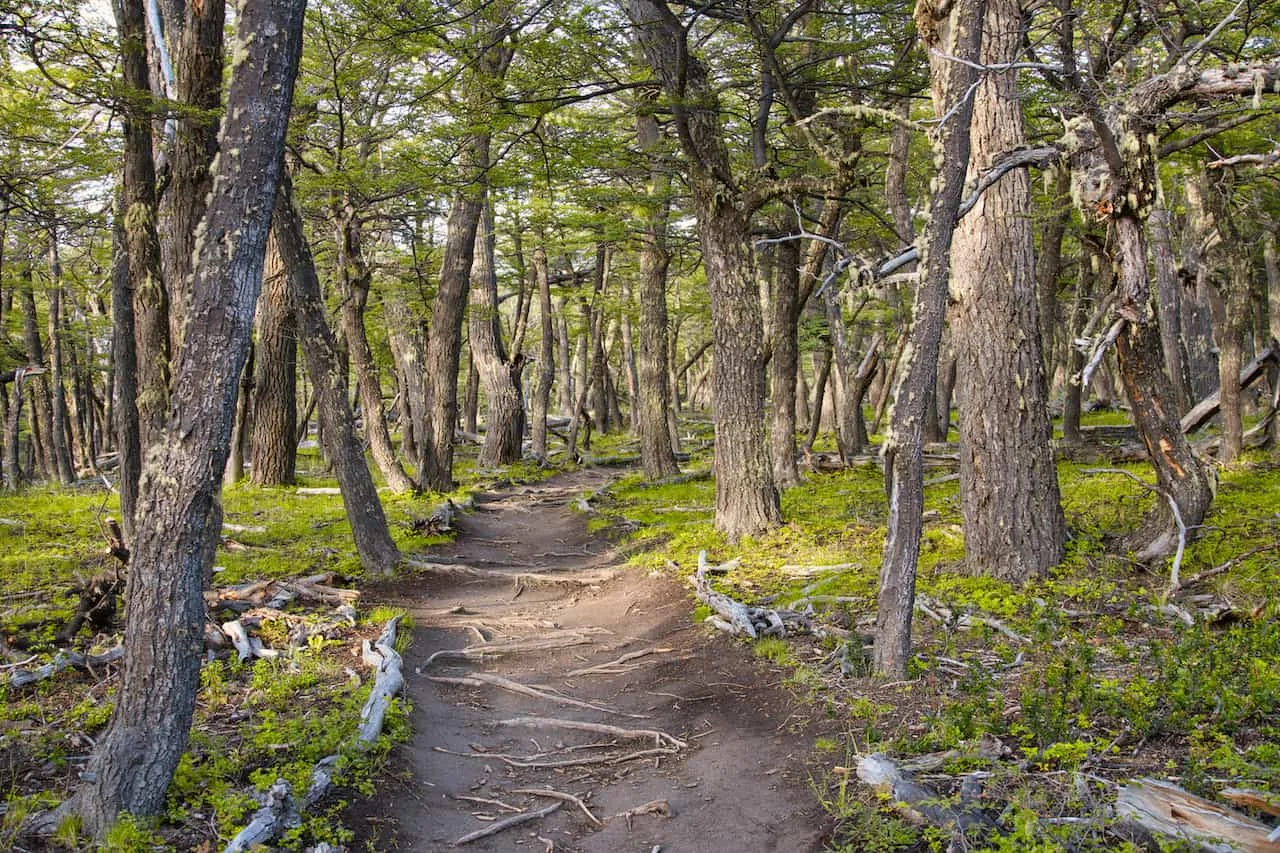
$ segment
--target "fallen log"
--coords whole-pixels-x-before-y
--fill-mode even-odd
[[[875,753],[859,758],[856,770],[859,779],[876,790],[889,796],[896,806],[915,819],[947,829],[966,834],[972,831],[985,832],[994,828],[994,823],[976,807],[966,804],[963,796],[960,804],[953,808],[935,791],[914,781],[889,757],[881,753]]]
[[[1280,853],[1280,840],[1270,838],[1271,828],[1244,815],[1213,802],[1191,794],[1176,786],[1159,780],[1145,778],[1132,781],[1120,787],[1116,804],[1116,815],[1121,821],[1149,834],[1191,842],[1212,853],[1229,853],[1234,850],[1249,853]]]
[[[1194,432],[1204,426],[1220,409],[1220,389],[1212,393],[1193,406],[1181,419],[1181,426],[1184,433]],[[1280,363],[1280,355],[1275,346],[1271,346],[1260,353],[1241,370],[1239,381],[1239,389],[1243,391],[1266,374],[1269,365]]]
[[[705,549],[699,553],[697,570],[695,574],[696,597],[715,612],[706,620],[719,629],[733,635],[744,634],[754,640],[762,636],[787,637],[789,622],[793,633],[809,633],[812,629],[805,615],[796,612],[747,605],[713,589],[705,576],[716,569],[707,565]]]
[[[123,658],[123,646],[116,646],[100,654],[87,655],[72,651],[58,652],[53,660],[33,670],[17,669],[10,676],[8,685],[13,688],[20,689],[35,683],[48,679],[69,668],[74,668],[91,672],[97,667],[106,666]]]
[[[249,825],[240,831],[224,849],[222,853],[244,853],[258,845],[264,845],[283,831],[300,825],[301,813],[311,808],[329,791],[333,783],[333,769],[339,759],[339,754],[332,754],[318,761],[313,768],[308,789],[300,803],[295,799],[287,782],[281,778],[277,780],[266,795],[263,807],[256,812]],[[389,620],[375,644],[365,643],[364,655],[366,662],[379,668],[354,737],[354,744],[357,749],[366,750],[380,734],[386,710],[391,700],[402,688],[401,657],[394,648],[400,615]]]

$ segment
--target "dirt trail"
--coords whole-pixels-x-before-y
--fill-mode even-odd
[[[458,540],[433,552],[430,560],[470,566],[485,575],[442,575],[410,579],[375,590],[373,595],[412,612],[417,629],[405,659],[407,693],[413,704],[413,741],[396,751],[383,795],[351,815],[364,850],[452,850],[455,840],[513,814],[500,804],[537,811],[558,801],[516,791],[547,788],[579,797],[604,827],[595,827],[577,805],[566,801],[555,813],[465,845],[466,850],[601,853],[700,853],[817,850],[830,825],[811,792],[805,763],[817,733],[780,684],[784,674],[761,665],[740,647],[691,623],[688,595],[674,580],[621,569],[608,540],[586,533],[583,517],[572,510],[577,498],[607,482],[605,472],[585,471],[490,495],[458,523]],[[499,725],[523,716],[659,731],[677,740],[631,739],[555,726]],[[468,676],[502,677],[562,698],[560,703],[513,692],[489,682],[467,685],[430,680]],[[513,644],[525,650],[468,661],[431,654],[483,643]],[[612,817],[656,801],[666,801],[671,817],[651,813]],[[653,649],[590,674],[579,671]],[[560,767],[516,767],[513,763],[556,764]]]

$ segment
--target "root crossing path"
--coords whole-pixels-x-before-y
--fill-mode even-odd
[[[458,538],[427,557],[435,566],[372,592],[388,604],[405,607],[415,619],[415,640],[404,656],[407,692],[412,704],[412,741],[396,750],[381,794],[349,816],[360,836],[355,849],[386,851],[557,851],[561,853],[739,853],[819,850],[830,826],[812,791],[807,763],[817,733],[781,684],[786,674],[756,662],[748,650],[691,622],[691,597],[674,578],[623,568],[607,539],[589,534],[577,500],[608,482],[607,473],[589,470],[489,495],[457,523]]]

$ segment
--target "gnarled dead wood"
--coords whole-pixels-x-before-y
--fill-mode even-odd
[[[914,781],[889,757],[881,753],[874,753],[859,759],[856,770],[858,778],[866,784],[887,795],[899,807],[915,818],[946,828],[965,833],[975,829],[983,831],[993,828],[994,824],[977,808],[966,808],[963,802],[956,808],[952,807],[934,791]]]
[[[76,668],[92,672],[94,668],[106,665],[119,660],[123,657],[123,646],[116,646],[102,653],[94,655],[86,655],[73,651],[59,652],[52,661],[33,670],[18,669],[13,672],[8,682],[10,687],[19,689],[49,678],[68,668]]]
[[[705,551],[700,551],[698,559],[698,568],[695,574],[696,597],[713,610],[715,614],[707,619],[719,629],[735,635],[744,634],[752,639],[772,635],[783,637],[787,635],[787,623],[791,622],[793,633],[810,630],[807,619],[799,613],[747,605],[713,589],[705,575],[716,570],[707,564]]]
[[[1280,853],[1280,841],[1269,839],[1270,828],[1237,812],[1189,793],[1169,783],[1148,778],[1135,780],[1119,788],[1115,812],[1119,819],[1152,834],[1190,841],[1200,845],[1203,850],[1225,853],[1229,851],[1244,851],[1248,853]]]

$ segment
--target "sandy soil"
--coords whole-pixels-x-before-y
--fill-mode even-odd
[[[696,853],[819,850],[831,826],[812,792],[807,761],[822,724],[781,685],[786,674],[756,660],[749,650],[692,623],[689,593],[676,579],[624,569],[607,538],[587,533],[584,516],[573,508],[577,498],[607,482],[607,472],[585,471],[487,496],[458,523],[459,537],[428,558],[476,570],[465,574],[432,571],[374,589],[369,597],[408,609],[416,623],[414,641],[405,658],[414,740],[395,751],[382,797],[355,805],[349,818],[359,837],[355,850],[431,851],[453,849],[456,840],[516,813],[552,806],[556,799],[516,792],[545,788],[579,797],[601,827],[570,801],[549,815],[464,845],[474,851],[558,851],[562,853]],[[679,743],[542,725],[501,725],[524,716],[663,732]],[[486,672],[561,698],[559,702],[513,692],[490,683],[454,684],[431,679],[467,677]],[[514,644],[514,650],[470,661],[431,654],[483,644]],[[644,653],[592,673],[577,673],[634,653]],[[654,803],[652,813],[624,813]]]

